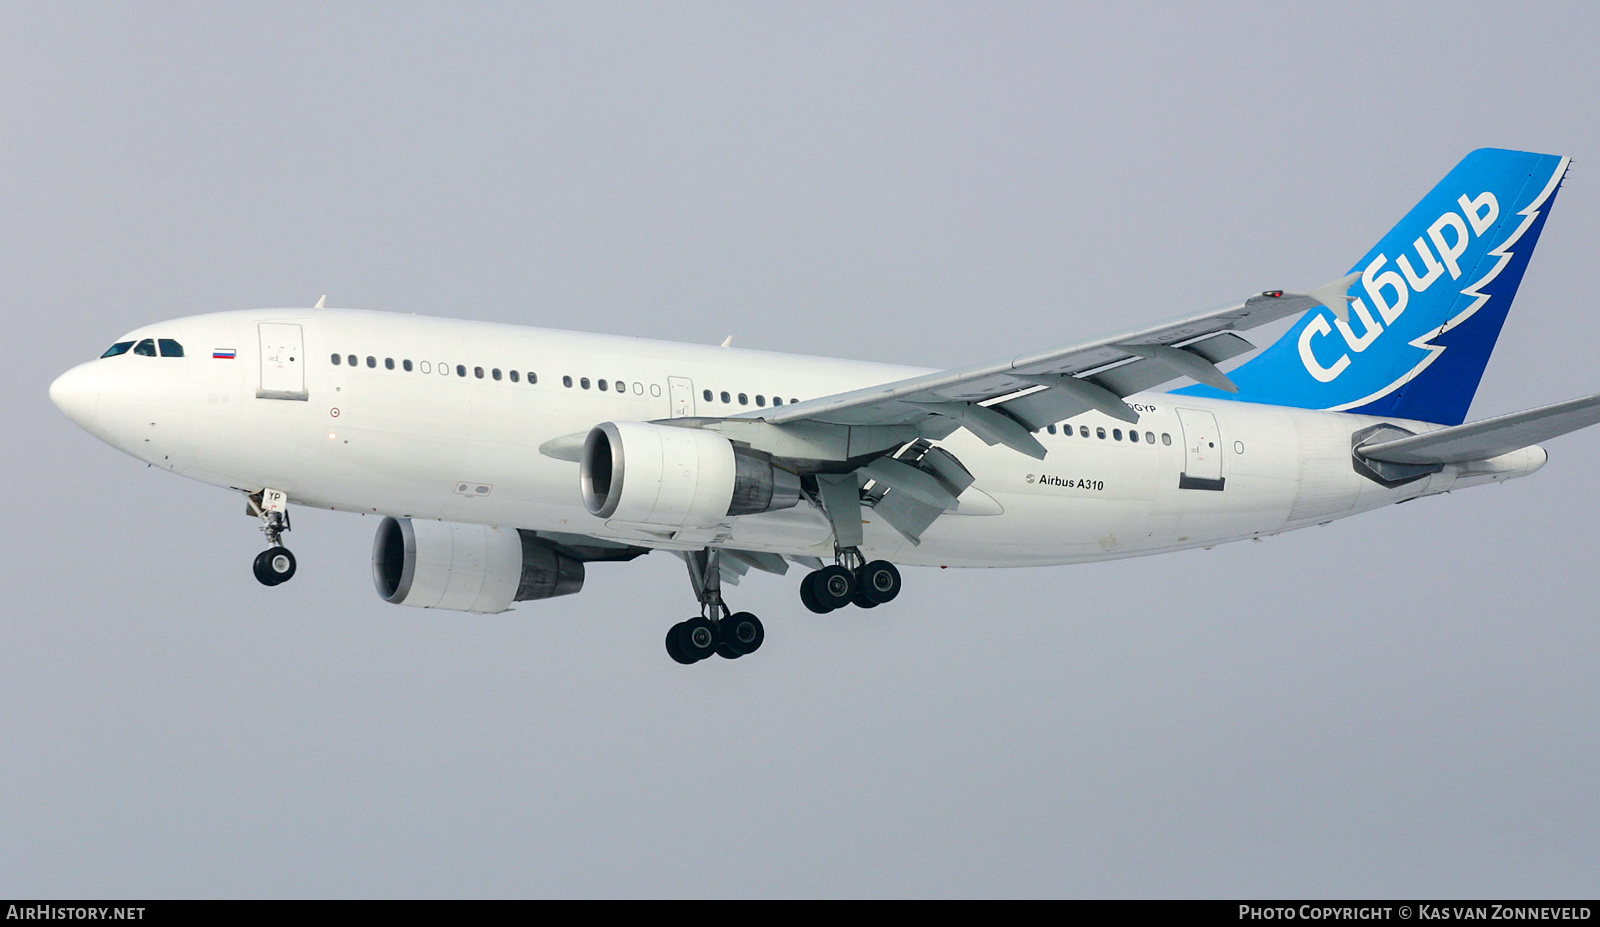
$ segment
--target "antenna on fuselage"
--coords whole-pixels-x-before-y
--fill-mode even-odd
[[[327,295],[323,295],[316,303],[313,308],[317,309],[321,309],[325,308],[326,296]]]

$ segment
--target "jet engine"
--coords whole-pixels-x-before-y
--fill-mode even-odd
[[[679,527],[708,527],[725,521],[728,517],[774,511],[796,506],[800,495],[799,477],[774,465],[768,457],[733,445],[728,439],[713,431],[636,422],[608,422],[595,426],[587,436],[580,461],[580,484],[585,506],[594,516],[626,522]]]
[[[576,593],[582,588],[585,576],[583,562],[560,553],[548,542],[516,529],[390,517],[385,517],[377,530],[373,552],[373,577],[380,597],[393,604],[491,614],[506,611],[512,603]]]

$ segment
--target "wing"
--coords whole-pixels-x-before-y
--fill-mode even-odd
[[[803,491],[830,519],[838,548],[849,549],[862,544],[862,508],[869,508],[913,543],[943,513],[971,508],[975,514],[994,507],[993,500],[970,488],[975,479],[959,460],[933,442],[963,427],[990,445],[1001,444],[1042,460],[1047,452],[1032,432],[1092,409],[1131,423],[1139,416],[1122,398],[1182,376],[1228,391],[1237,390],[1216,365],[1255,347],[1236,333],[1326,305],[1340,318],[1348,317],[1348,289],[1360,276],[1354,274],[1307,293],[1268,291],[1231,306],[1110,337],[1024,354],[987,364],[924,375],[788,405],[763,408],[730,417],[686,417],[661,420],[657,424],[714,430],[739,445],[771,456],[778,466],[804,477]],[[548,457],[576,461],[582,457],[585,432],[548,440],[539,450]]]
[[[963,426],[990,445],[1001,443],[1042,460],[1046,451],[1030,432],[1092,409],[1131,423],[1139,416],[1122,398],[1182,376],[1231,392],[1238,391],[1216,365],[1255,348],[1235,331],[1253,328],[1325,305],[1344,316],[1349,287],[1360,275],[1352,275],[1309,293],[1269,291],[1230,306],[1163,324],[1077,344],[1019,355],[1005,360],[926,375],[737,416],[777,425],[808,423],[839,426],[926,426],[933,420],[944,419],[943,435]]]

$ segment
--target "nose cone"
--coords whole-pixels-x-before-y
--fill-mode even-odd
[[[66,416],[81,427],[93,431],[91,424],[100,404],[101,378],[97,363],[91,362],[76,367],[59,376],[50,386],[49,394],[52,401]]]

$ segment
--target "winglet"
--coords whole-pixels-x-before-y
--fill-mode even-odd
[[[326,295],[322,295],[319,299],[313,308],[317,309],[321,309],[325,308]]]
[[[1309,292],[1308,296],[1330,309],[1338,320],[1348,322],[1349,316],[1349,302],[1355,299],[1347,293],[1355,283],[1361,279],[1361,272],[1357,271]]]

